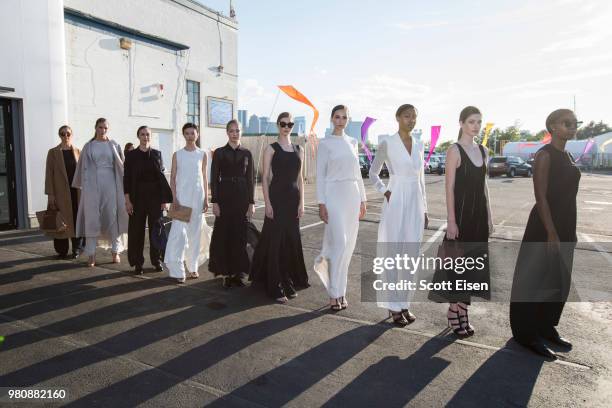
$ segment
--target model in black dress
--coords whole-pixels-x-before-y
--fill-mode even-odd
[[[576,240],[576,224],[577,220],[576,199],[581,174],[570,155],[565,149],[566,142],[575,136],[577,125],[576,117],[572,111],[564,109],[553,112],[546,121],[548,131],[552,134],[551,143],[541,148],[536,155],[533,181],[536,200],[536,204],[531,211],[518,256],[512,291],[512,301],[510,307],[510,322],[514,338],[519,343],[548,358],[555,359],[556,355],[543,343],[543,339],[571,349],[571,343],[560,336],[556,329],[569,293],[574,251]]]
[[[224,282],[224,287],[237,286],[244,286],[249,270],[250,264],[246,248],[247,242],[247,222],[254,212],[254,168],[253,159],[250,151],[240,145],[240,130],[238,121],[234,120],[227,123],[228,144],[214,151],[211,167],[211,187],[213,210],[215,218],[210,247],[209,271],[216,276],[220,275],[225,277]]]
[[[488,197],[488,189],[486,181],[487,167],[487,155],[483,146],[474,142],[474,137],[479,134],[482,121],[480,111],[474,107],[467,107],[460,113],[461,130],[458,143],[452,144],[447,153],[446,193],[448,218],[445,244],[452,240],[457,240],[457,249],[463,257],[483,257],[486,267],[479,271],[473,270],[463,274],[450,270],[438,269],[434,275],[433,282],[452,281],[454,289],[456,280],[464,280],[487,284],[487,290],[479,291],[440,290],[431,292],[429,296],[432,300],[450,303],[447,314],[448,324],[458,336],[474,335],[474,329],[469,322],[467,309],[472,296],[490,299],[490,282],[487,259],[488,245],[488,238],[492,231],[492,221]]]
[[[289,113],[280,113],[277,123],[284,147],[278,141],[268,146],[264,155],[264,166],[263,179],[266,204],[266,215],[261,235],[254,255],[251,280],[264,286],[269,296],[282,303],[298,295],[296,289],[308,287],[308,277],[305,266],[299,227],[299,219],[303,213],[302,155],[300,147],[289,142],[289,134],[293,125]]]

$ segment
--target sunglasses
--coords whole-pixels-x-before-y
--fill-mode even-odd
[[[292,122],[279,122],[279,126],[282,128],[289,127],[287,128],[292,128],[294,127],[294,123]]]
[[[583,123],[582,121],[570,120],[566,120],[562,122],[565,127],[568,128],[574,127],[576,128],[580,127]]]
[[[73,135],[70,133],[63,132],[59,134],[61,135],[59,136],[63,137],[67,137]]]

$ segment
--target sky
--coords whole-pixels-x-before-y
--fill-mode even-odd
[[[593,120],[612,124],[612,4],[610,0],[436,0],[428,2],[417,0],[366,1],[362,0],[269,0],[263,1],[233,0],[238,22],[238,109],[247,109],[250,115],[275,117],[285,109],[298,116],[305,115],[309,126],[313,115],[309,108],[278,93],[277,85],[293,85],[311,100],[322,114],[315,130],[320,138],[328,127],[331,108],[338,104],[347,104],[353,120],[363,120],[367,115],[377,119],[370,129],[371,140],[376,141],[376,135],[396,133],[397,127],[394,114],[399,105],[409,102],[418,108],[417,128],[421,128],[427,140],[432,125],[441,125],[441,141],[456,139],[459,113],[467,105],[477,106],[483,114],[483,123],[492,122],[502,128],[516,124],[535,133],[543,129],[546,116],[556,108],[573,108],[575,96],[577,117],[586,122]],[[211,8],[229,15],[229,0],[197,0]]]

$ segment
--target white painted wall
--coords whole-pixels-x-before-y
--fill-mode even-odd
[[[173,150],[183,147],[181,128],[185,122],[187,112],[186,79],[200,82],[201,99],[200,104],[201,144],[203,148],[214,148],[226,143],[225,129],[207,128],[206,97],[213,96],[237,100],[237,27],[234,22],[187,0],[132,0],[128,2],[121,0],[65,0],[65,6],[117,24],[188,46],[189,50],[178,53],[143,42],[135,41],[130,51],[120,49],[118,36],[66,22],[66,47],[69,105],[68,120],[73,127],[80,145],[93,136],[95,118],[105,117],[109,120],[112,137],[122,144],[137,141],[135,133],[138,126],[145,125],[173,135]],[[220,65],[220,35],[223,42],[223,57],[224,73],[220,75],[213,69]],[[164,84],[163,98],[157,91],[156,84]],[[161,143],[162,148],[169,143]]]
[[[213,148],[226,144],[225,129],[207,127],[207,96],[233,99],[235,117],[237,94],[237,23],[215,13],[190,0],[10,0],[1,0],[0,5],[0,51],[0,85],[15,88],[15,92],[1,96],[22,99],[26,152],[28,211],[30,218],[47,204],[44,189],[44,169],[47,150],[59,142],[56,132],[60,124],[69,124],[75,132],[75,144],[80,147],[93,136],[95,119],[106,116],[110,123],[111,136],[122,144],[137,141],[135,133],[138,126],[148,125],[165,140],[153,142],[163,149],[165,158],[184,145],[180,128],[185,123],[187,110],[186,79],[200,81],[200,104],[201,144],[203,148]],[[189,50],[178,53],[143,42],[135,41],[130,52],[119,48],[119,36],[97,29],[64,21],[63,11],[65,7],[148,34],[188,46]],[[222,43],[224,73],[219,74],[215,68],[221,64],[220,38]],[[157,84],[164,84],[163,97],[158,91]]]
[[[44,191],[45,160],[48,149],[59,143],[57,128],[66,121],[67,108],[63,12],[63,0],[1,0],[0,5],[0,54],[2,58],[0,65],[0,85],[13,88],[16,92],[0,95],[4,97],[13,98],[22,100],[25,143],[27,204],[27,212],[30,217],[34,217],[34,212],[47,206]]]

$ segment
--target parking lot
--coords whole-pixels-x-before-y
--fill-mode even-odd
[[[375,406],[471,406],[607,406],[612,396],[612,324],[611,303],[568,303],[558,330],[575,343],[572,352],[559,352],[561,359],[550,364],[522,349],[511,340],[507,303],[482,302],[473,304],[469,315],[478,333],[469,339],[457,340],[446,329],[445,305],[428,302],[414,303],[412,310],[418,320],[404,329],[393,328],[376,304],[360,302],[359,244],[349,274],[349,308],[336,314],[328,313],[326,292],[311,268],[320,248],[324,227],[318,217],[313,185],[307,185],[305,214],[301,222],[304,252],[311,285],[287,305],[272,304],[263,294],[249,287],[227,290],[202,267],[201,278],[180,286],[149,270],[143,277],[132,275],[123,256],[121,265],[110,264],[110,253],[101,254],[99,265],[92,269],[84,267],[84,261],[53,261],[53,245],[36,231],[0,233],[0,334],[6,337],[1,346],[0,387],[31,386],[67,390],[68,400],[76,406],[203,406],[209,404],[220,406]],[[533,200],[532,179],[499,177],[488,180],[495,230],[492,241],[520,241]],[[583,175],[578,198],[578,239],[584,242],[612,242],[612,175]],[[443,238],[446,213],[443,176],[426,175],[430,222],[423,244],[431,247]],[[360,224],[359,243],[375,241],[382,200],[366,178],[369,213]],[[579,248],[575,258],[596,268],[610,267],[611,253],[587,252]],[[254,223],[260,228],[264,213],[259,201]]]

